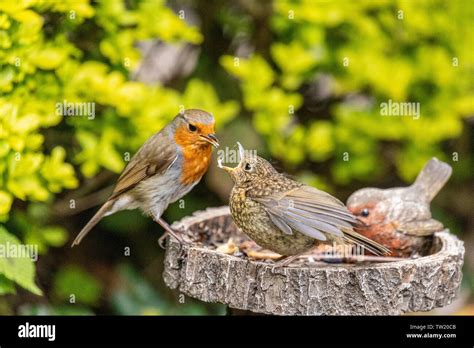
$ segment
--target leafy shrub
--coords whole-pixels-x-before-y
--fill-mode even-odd
[[[138,64],[141,55],[135,45],[138,40],[157,38],[169,43],[184,42],[198,44],[203,40],[198,28],[189,26],[161,1],[147,1],[125,6],[125,1],[102,1],[93,7],[87,0],[64,2],[49,1],[0,2],[0,220],[7,223],[14,199],[33,203],[38,209],[42,209],[36,202],[45,202],[48,207],[62,190],[78,188],[80,176],[73,165],[78,165],[83,176],[89,179],[104,168],[117,173],[125,166],[125,153],[129,156],[150,136],[165,125],[183,107],[200,107],[214,111],[220,125],[233,118],[239,108],[235,101],[221,103],[211,84],[197,79],[190,80],[183,93],[159,85],[151,86],[129,79],[129,74]],[[14,232],[25,234],[27,242],[38,244],[44,253],[49,245],[60,246],[67,240],[65,231],[62,227],[45,225],[49,219],[42,218],[42,224],[32,215],[25,214],[18,210]],[[93,103],[98,117],[65,117],[58,109],[58,104],[65,103]],[[48,214],[48,209],[43,209],[43,213]]]
[[[367,181],[385,173],[382,147],[385,142],[395,143],[394,159],[399,175],[407,181],[413,179],[425,162],[434,155],[446,159],[441,148],[444,141],[459,137],[463,128],[463,118],[472,115],[474,111],[472,86],[474,81],[472,72],[473,54],[466,42],[472,17],[472,6],[463,1],[455,2],[426,1],[414,2],[357,1],[349,3],[340,1],[326,2],[278,0],[274,2],[274,14],[271,19],[272,40],[269,59],[265,59],[259,51],[245,59],[228,55],[221,57],[221,65],[240,81],[245,107],[254,114],[253,121],[256,130],[265,137],[272,155],[294,166],[306,167],[308,163],[328,163],[336,183],[346,184],[355,179]],[[419,119],[407,117],[381,117],[380,104],[389,100],[396,102],[420,102],[421,112]],[[325,98],[318,99],[313,88],[320,80],[327,90]]]

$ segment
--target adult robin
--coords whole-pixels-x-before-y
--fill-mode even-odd
[[[284,256],[277,265],[281,266],[287,264],[301,254],[306,252],[322,242],[331,242],[356,245],[365,248],[375,254],[379,255],[388,253],[387,249],[379,244],[355,232],[353,227],[358,223],[356,219],[339,200],[327,193],[294,180],[283,174],[277,172],[269,162],[262,158],[245,151],[238,142],[240,158],[240,162],[235,168],[225,167],[219,162],[219,167],[227,171],[234,182],[229,203],[232,216],[237,226],[260,246]]]
[[[347,201],[347,208],[363,222],[364,226],[356,231],[386,246],[392,251],[392,255],[399,257],[412,257],[422,255],[428,252],[432,244],[432,237],[435,232],[443,230],[443,224],[431,217],[430,203],[448,180],[452,172],[452,168],[448,164],[433,158],[423,167],[412,186],[386,189],[366,188],[357,191],[350,196]]]
[[[118,211],[138,208],[146,215],[150,216],[178,241],[183,242],[180,238],[161,217],[168,205],[186,195],[200,180],[208,168],[211,161],[212,146],[219,146],[214,129],[215,121],[212,115],[202,110],[194,109],[189,109],[178,115],[160,131],[149,138],[132,158],[120,176],[110,197],[80,232],[71,246],[78,245],[87,234],[103,217],[113,214]]]

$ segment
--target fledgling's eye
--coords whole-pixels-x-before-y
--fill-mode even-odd
[[[252,170],[252,167],[250,163],[246,163],[244,167],[244,170],[248,172]]]
[[[191,124],[188,124],[188,127],[189,131],[193,132],[197,131],[197,127]]]
[[[369,216],[369,212],[370,213],[368,209],[366,208],[364,208],[361,213],[361,216],[365,217]]]

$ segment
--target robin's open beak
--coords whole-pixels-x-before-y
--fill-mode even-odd
[[[201,138],[208,142],[212,145],[217,148],[219,145],[219,143],[217,137],[216,138],[215,134],[209,134],[207,135],[201,135]]]

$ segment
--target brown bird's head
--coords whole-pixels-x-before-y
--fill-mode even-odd
[[[218,166],[228,172],[235,184],[238,186],[248,183],[258,181],[274,174],[278,173],[268,161],[244,149],[242,145],[238,142],[240,162],[236,167],[232,168],[223,166],[220,159],[218,161]]]
[[[173,119],[174,133],[174,139],[178,145],[184,148],[210,147],[210,145],[217,147],[220,146],[215,135],[215,121],[213,116],[209,113],[205,111],[197,109],[189,109],[181,113]]]
[[[348,199],[346,205],[349,211],[357,217],[362,222],[366,225],[373,225],[382,223],[385,219],[387,204],[388,202],[385,195],[384,190],[373,188],[364,188],[353,193]]]

